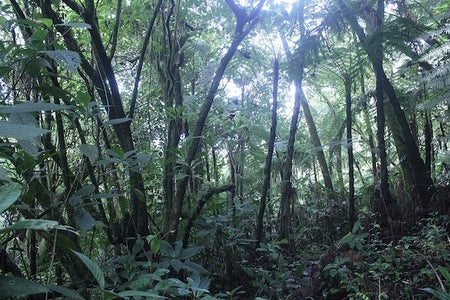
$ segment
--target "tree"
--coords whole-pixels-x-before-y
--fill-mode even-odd
[[[339,0],[337,3],[345,17],[349,22],[352,28],[356,33],[360,41],[365,45],[367,54],[373,66],[377,73],[379,84],[381,85],[378,97],[381,98],[384,93],[388,98],[400,127],[403,138],[406,145],[406,157],[399,153],[399,157],[405,157],[405,163],[409,165],[413,171],[414,183],[413,189],[417,191],[417,195],[420,202],[421,209],[426,213],[429,209],[430,203],[433,193],[432,179],[427,173],[423,160],[421,159],[418,147],[413,137],[404,113],[401,107],[394,89],[390,81],[387,77],[377,55],[380,54],[376,51],[371,51],[370,44],[362,27],[359,25],[355,16],[343,1]],[[372,41],[377,41],[379,37],[375,34]],[[381,137],[381,131],[379,137]]]
[[[257,243],[260,243],[263,237],[264,232],[263,227],[264,213],[265,213],[268,194],[270,192],[271,180],[272,161],[273,157],[275,140],[276,138],[277,116],[278,101],[277,98],[278,94],[279,66],[278,58],[276,56],[273,61],[273,74],[272,111],[271,120],[270,135],[267,147],[267,151],[264,168],[264,177],[259,208],[256,225],[257,226],[255,236]]]
[[[200,143],[205,124],[207,118],[216,94],[221,80],[228,64],[236,52],[240,44],[258,22],[258,15],[264,4],[264,0],[259,1],[256,7],[249,12],[239,6],[232,0],[225,1],[235,15],[236,21],[233,38],[225,54],[220,61],[220,63],[215,72],[213,80],[204,99],[201,109],[192,134],[192,139],[187,154],[184,171],[186,176],[181,179],[177,187],[176,198],[176,203],[172,212],[170,231],[175,232],[172,236],[172,242],[177,235],[179,221],[179,217],[181,216],[184,199],[186,194],[189,177],[193,175],[191,168],[192,164],[195,160],[200,149]]]

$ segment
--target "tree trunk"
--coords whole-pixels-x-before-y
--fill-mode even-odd
[[[344,78],[346,106],[346,123],[347,141],[348,165],[349,187],[348,203],[349,231],[351,232],[354,224],[356,220],[355,207],[355,203],[354,172],[354,162],[353,151],[352,128],[352,123],[351,88],[351,78],[345,73]]]
[[[319,136],[317,130],[315,123],[310,110],[309,105],[302,89],[301,90],[301,104],[302,108],[309,131],[311,137],[311,141],[316,150],[316,155],[319,165],[324,181],[325,188],[330,192],[333,192],[333,186],[329,170]]]
[[[425,148],[425,166],[428,173],[431,174],[432,165],[433,153],[432,143],[433,135],[433,131],[430,111],[427,110],[424,112],[425,116],[425,123],[423,131],[424,132]]]
[[[414,184],[411,188],[419,199],[419,208],[421,211],[421,215],[427,215],[429,211],[431,200],[434,193],[433,182],[426,169],[425,164],[420,156],[420,152],[409,127],[408,122],[399,102],[395,90],[390,81],[387,77],[382,66],[378,74],[384,92],[387,96],[399,125],[406,145],[406,153],[398,153],[399,157],[404,160],[410,166],[413,171]],[[366,44],[366,36],[362,27],[358,22],[356,17],[351,9],[347,6],[343,0],[336,0],[340,8],[363,45]],[[366,50],[374,69],[377,69],[376,51],[369,47],[373,45],[366,45]]]
[[[72,0],[64,0],[65,4],[82,17],[84,21],[92,27],[89,31],[92,45],[98,68],[98,71],[88,62],[70,31],[66,27],[60,26],[56,27],[63,37],[68,50],[75,51],[80,55],[81,61],[81,66],[93,83],[107,111],[110,120],[120,120],[124,122],[113,125],[113,127],[121,147],[124,152],[134,152],[134,147],[130,125],[130,120],[127,121],[113,69],[104,47],[95,14],[95,6],[93,0],[86,1],[86,8],[82,7]],[[131,217],[128,221],[129,227],[127,231],[135,237],[138,235],[143,236],[149,234],[147,211],[143,181],[141,174],[136,172],[133,165],[128,169],[130,187]],[[35,0],[36,4],[41,7],[44,15],[52,20],[54,24],[61,24],[63,23],[48,1],[39,1]],[[135,154],[130,157],[132,162],[135,162]]]
[[[174,12],[175,8],[175,3],[168,1],[163,13],[161,15],[161,27],[162,37],[157,42],[162,45],[162,49],[155,61],[158,68],[159,79],[164,98],[167,129],[167,135],[164,149],[163,178],[164,214],[163,228],[163,232],[169,232],[172,220],[180,217],[176,208],[178,205],[175,198],[176,186],[177,151],[181,139],[183,123],[182,115],[183,99],[183,94],[181,80],[179,58],[181,54],[181,50],[188,37],[182,37],[183,31],[172,29],[179,27],[178,15]],[[171,24],[175,21],[175,25]]]
[[[236,23],[234,37],[225,54],[222,58],[219,65],[216,70],[213,80],[202,104],[196,124],[192,133],[192,139],[188,151],[186,159],[186,167],[184,171],[187,175],[191,174],[190,173],[189,167],[197,157],[200,148],[200,144],[203,132],[206,122],[208,116],[220,83],[228,64],[236,52],[239,46],[243,40],[258,22],[257,17],[266,0],[260,0],[256,8],[249,13],[244,9],[239,7],[233,0],[226,0],[226,2],[233,12],[236,18]],[[177,186],[176,197],[176,201],[177,205],[174,211],[176,215],[181,215],[182,206],[186,193],[189,180],[187,176],[182,178]],[[173,234],[170,234],[172,241],[176,238],[178,230],[179,220],[174,218],[170,225],[170,229]]]
[[[277,121],[278,95],[278,90],[279,68],[278,58],[275,58],[273,64],[273,86],[272,97],[273,101],[272,106],[271,122],[270,133],[268,144],[267,154],[265,160],[264,173],[263,184],[258,214],[257,217],[255,238],[259,246],[264,234],[263,225],[264,215],[268,196],[267,196],[270,191],[271,181],[271,177],[272,161],[276,136]]]
[[[362,102],[362,106],[364,122],[367,124],[366,128],[367,136],[367,140],[369,147],[371,155],[371,159],[372,173],[374,180],[377,176],[377,160],[375,152],[375,148],[374,135],[372,130],[369,111],[368,108],[368,99],[364,77],[364,70],[362,62],[360,53],[357,51],[357,58],[359,67],[358,67],[360,82],[360,87],[361,93],[364,98]]]
[[[388,225],[387,219],[392,219],[392,212],[393,214],[392,206],[393,200],[389,191],[389,179],[387,157],[385,139],[385,121],[384,104],[383,81],[382,77],[383,69],[383,51],[381,38],[379,38],[376,43],[373,53],[373,65],[376,75],[376,103],[377,119],[376,117],[377,129],[378,151],[380,165],[378,169],[379,190],[379,195],[381,202],[380,212],[382,215],[382,224]],[[378,5],[376,23],[376,28],[381,28],[383,20],[384,8],[384,0],[378,0]]]

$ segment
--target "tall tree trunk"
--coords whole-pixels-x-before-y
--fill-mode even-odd
[[[383,55],[382,40],[380,36],[374,43],[376,43],[373,53],[373,65],[376,75],[376,93],[377,129],[378,151],[380,164],[378,169],[379,191],[379,196],[381,201],[380,212],[382,215],[382,224],[389,225],[388,220],[393,218],[392,214],[393,212],[392,206],[393,200],[389,191],[389,180],[385,136],[385,121],[384,104],[383,81],[382,75],[383,73]],[[378,0],[377,14],[375,28],[381,28],[384,16],[384,0]]]
[[[343,0],[335,0],[346,18],[357,35],[361,43],[366,46],[366,51],[374,69],[378,69],[378,75],[384,92],[388,98],[400,128],[404,141],[406,145],[405,149],[405,153],[398,153],[400,159],[404,159],[406,163],[410,166],[413,171],[414,184],[411,188],[417,196],[419,200],[418,207],[421,211],[421,215],[426,215],[429,211],[431,200],[434,193],[433,182],[431,177],[426,170],[425,164],[420,155],[419,149],[410,130],[407,119],[398,100],[396,92],[389,79],[388,79],[382,66],[377,66],[377,62],[376,51],[369,47],[373,45],[367,45],[366,36],[362,27],[359,23],[353,11],[347,6]]]
[[[265,159],[264,174],[263,183],[260,202],[259,209],[257,217],[256,226],[256,231],[255,238],[258,245],[262,239],[264,234],[263,225],[264,216],[268,195],[270,191],[271,181],[272,160],[273,158],[274,147],[276,136],[277,120],[278,98],[278,90],[279,68],[278,58],[275,57],[273,63],[273,86],[272,97],[273,101],[272,106],[271,122],[270,133],[268,144],[267,154]]]
[[[56,27],[63,37],[68,50],[75,51],[80,55],[81,61],[81,66],[85,72],[92,81],[107,111],[110,120],[120,120],[119,124],[114,124],[113,127],[121,147],[124,152],[134,152],[134,147],[130,125],[130,120],[127,121],[117,83],[110,59],[107,55],[106,50],[103,44],[97,20],[95,4],[92,0],[86,1],[86,7],[83,7],[74,1],[70,0],[64,0],[63,2],[83,19],[88,24],[92,27],[89,31],[98,69],[96,69],[88,62],[75,39],[71,33],[71,30],[61,26]],[[131,210],[131,217],[128,221],[128,231],[130,236],[144,236],[149,233],[147,209],[142,175],[135,170],[134,165],[128,169],[129,179]],[[53,9],[50,1],[39,1],[35,0],[36,4],[42,9],[44,15],[52,20],[55,25],[64,23]],[[135,154],[131,156],[131,161],[135,161]]]
[[[329,169],[326,160],[323,149],[314,120],[311,113],[306,97],[302,89],[301,90],[301,104],[302,108],[309,131],[311,137],[311,141],[313,145],[316,149],[316,155],[319,165],[324,181],[325,188],[330,192],[333,192],[333,186]]]
[[[424,111],[425,117],[425,123],[423,131],[424,132],[425,152],[425,166],[427,170],[428,173],[431,174],[431,170],[433,154],[432,142],[433,136],[433,130],[432,125],[431,114],[429,110]]]
[[[355,203],[354,172],[354,163],[353,150],[352,127],[352,120],[351,85],[351,78],[345,73],[344,79],[346,106],[346,127],[348,162],[349,193],[348,198],[348,207],[349,227],[349,231],[351,231],[356,220],[355,207]]]
[[[371,155],[371,159],[372,173],[374,180],[377,175],[377,160],[375,152],[375,147],[374,136],[371,125],[369,110],[368,107],[368,99],[365,82],[364,70],[360,52],[357,51],[356,55],[357,55],[360,84],[361,95],[362,94],[364,98],[362,102],[362,106],[364,122],[367,124],[366,128],[367,136],[367,140],[369,147]],[[356,36],[355,39],[356,41]]]
[[[183,99],[183,94],[181,80],[179,58],[182,53],[182,48],[188,36],[182,36],[183,32],[179,28],[179,24],[178,16],[174,2],[168,1],[167,4],[161,15],[161,25],[162,37],[157,42],[164,46],[156,59],[156,64],[158,67],[159,80],[164,96],[167,129],[167,133],[164,151],[163,174],[164,219],[163,224],[163,232],[169,232],[171,223],[173,218],[180,218],[174,212],[178,204],[175,198],[176,184],[177,150],[181,139],[183,123],[182,115]]]
[[[291,203],[295,194],[294,188],[292,184],[292,173],[294,150],[295,138],[298,126],[301,97],[301,79],[294,80],[295,88],[295,94],[293,112],[290,125],[286,156],[284,159],[282,167],[280,211],[279,214],[279,226],[278,231],[279,239],[284,239],[289,238],[291,230]],[[301,74],[303,71],[303,62],[301,65]]]
[[[186,166],[191,165],[197,157],[199,151],[203,131],[205,127],[206,121],[222,78],[229,63],[243,40],[258,22],[258,15],[266,0],[260,0],[255,8],[249,13],[244,9],[240,7],[232,0],[225,0],[227,4],[233,12],[236,18],[235,30],[233,39],[215,72],[213,79],[200,110],[198,118],[191,136],[192,138],[186,158]],[[188,176],[181,179],[177,186],[176,197],[176,206],[174,210],[174,216],[181,216],[183,202],[186,194],[189,181]],[[173,218],[170,227],[169,239],[176,240],[180,218],[177,218]],[[188,166],[183,171],[188,175],[191,173]]]

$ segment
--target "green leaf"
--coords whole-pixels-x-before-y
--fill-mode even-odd
[[[200,249],[199,247],[189,247],[189,248],[181,250],[179,256],[177,258],[182,260],[187,259],[192,257],[198,253]]]
[[[24,297],[30,295],[41,293],[45,293],[49,291],[49,289],[43,286],[38,283],[22,278],[16,277],[11,277],[0,277],[0,289],[2,298],[11,297]]]
[[[12,123],[7,121],[0,121],[0,137],[4,137],[13,138],[17,140],[21,140],[34,141],[36,137],[51,132],[51,131],[32,126]]]
[[[199,264],[194,262],[189,261],[185,261],[183,264],[183,268],[184,268],[193,272],[200,273],[208,273],[208,271]]]
[[[352,229],[352,233],[354,233],[354,234],[361,228],[362,228],[360,221],[361,220],[357,220],[354,224]]]
[[[40,18],[39,21],[43,23],[46,27],[50,27],[54,24],[53,23],[52,19],[46,18]]]
[[[66,22],[68,23],[57,24],[56,26],[64,27],[81,28],[91,29],[92,28],[90,24],[78,22]]]
[[[31,38],[31,40],[36,41],[43,41],[46,37],[48,35],[48,31],[44,29],[37,29],[32,33]]]
[[[87,231],[91,229],[95,226],[96,222],[92,216],[89,212],[82,208],[80,208],[75,211],[74,218],[76,223],[82,231]]]
[[[446,281],[450,282],[450,273],[448,269],[447,268],[440,265],[437,267],[442,276],[444,277]]]
[[[152,253],[156,254],[160,252],[161,246],[161,239],[157,238],[152,239],[150,243],[150,246]]]
[[[117,147],[112,147],[111,149],[107,149],[106,152],[109,156],[120,159],[124,159],[125,153],[124,151]]]
[[[285,245],[289,244],[289,241],[287,239],[283,239],[279,241],[276,243],[279,245]]]
[[[422,288],[421,290],[425,291],[426,292],[431,294],[437,298],[435,299],[442,300],[449,300],[450,298],[450,294],[444,291],[439,290],[435,290],[431,288]]]
[[[61,225],[56,221],[51,220],[31,219],[27,219],[25,220],[19,221],[12,225],[8,227],[1,229],[0,232],[28,229],[35,230],[42,230],[47,231],[55,229],[58,230],[70,231],[76,234],[76,232],[73,228],[69,226]]]
[[[48,51],[41,51],[39,52],[45,54],[48,56],[58,63],[59,65],[65,69],[70,72],[76,72],[78,67],[81,62],[81,59],[78,53],[73,51],[63,50],[58,50],[52,51],[46,50]]]
[[[129,288],[130,288],[133,290],[145,290],[149,287],[153,280],[149,274],[145,274],[141,276],[140,276],[135,280],[129,284]]]
[[[80,258],[90,271],[98,283],[100,288],[103,289],[105,288],[105,280],[103,272],[98,265],[89,258],[83,254],[72,250],[72,252]]]
[[[80,294],[73,290],[65,287],[54,285],[47,285],[46,287],[50,290],[57,293],[61,294],[65,296],[69,299],[81,300],[85,300],[84,299]]]
[[[96,146],[95,145],[87,144],[80,144],[79,147],[80,152],[88,158],[90,162],[94,162],[97,159],[98,155],[98,150]]]
[[[9,184],[1,187],[0,194],[0,213],[4,212],[7,209],[18,199],[21,193],[21,185],[17,184]]]
[[[122,297],[118,294],[113,291],[103,290],[103,299],[106,300],[111,300],[124,299],[126,298]]]
[[[147,297],[150,299],[167,299],[166,297],[158,295],[158,294],[151,292],[142,291],[132,290],[128,290],[130,291],[126,291],[120,292],[117,294],[123,297]]]
[[[84,106],[82,107],[87,107],[91,100],[91,98],[90,94],[83,92],[78,92],[76,96],[76,100]]]
[[[93,193],[94,193],[95,189],[95,185],[91,184],[88,184],[77,191],[73,196],[77,197],[86,198]]]
[[[105,124],[114,125],[130,122],[133,120],[130,118],[118,118],[116,119],[112,119],[105,122]]]
[[[0,113],[10,113],[8,114],[15,113],[13,114],[22,113],[38,112],[45,111],[52,111],[69,110],[73,108],[72,106],[41,102],[26,102],[21,104],[9,105],[0,105]]]
[[[337,242],[338,246],[345,245],[343,244],[348,244],[352,242],[355,236],[352,232],[350,232],[348,233]]]

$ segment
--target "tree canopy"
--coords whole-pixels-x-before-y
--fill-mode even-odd
[[[448,299],[450,291],[449,229],[450,191],[449,113],[450,109],[450,5],[448,1],[264,0],[139,0],[133,1],[111,0],[0,0],[0,294],[13,299],[424,299]]]

